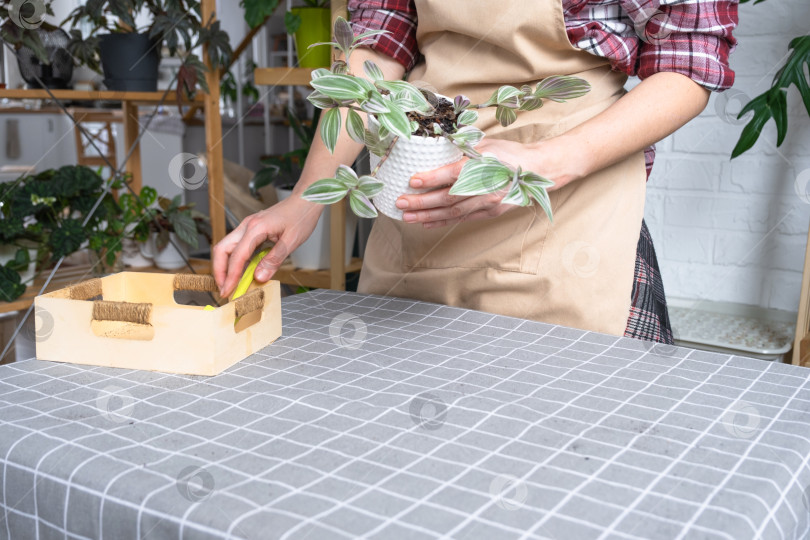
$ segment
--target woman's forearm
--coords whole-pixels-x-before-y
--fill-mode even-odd
[[[315,136],[301,176],[294,190],[294,195],[300,196],[312,183],[323,178],[333,177],[338,166],[342,164],[350,165],[356,160],[362,149],[363,145],[351,139],[346,130],[342,127],[334,152],[330,153],[320,137],[319,133]],[[387,80],[400,80],[404,74],[403,66],[389,57],[380,54],[368,48],[357,48],[350,57],[350,67],[353,75],[367,77],[363,69],[363,62],[370,59],[379,66]],[[342,126],[346,126],[347,109],[341,108]],[[365,120],[365,114],[361,112],[361,116]]]
[[[636,152],[640,151],[668,136],[700,113],[708,102],[709,91],[685,76],[675,73],[661,72],[650,76],[600,114],[560,136],[535,143],[536,154],[543,163],[537,163],[537,169],[556,181],[556,188],[609,166]]]

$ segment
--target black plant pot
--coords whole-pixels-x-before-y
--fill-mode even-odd
[[[105,78],[104,82],[109,90],[150,92],[157,91],[158,71],[160,60],[160,43],[149,38],[148,34],[119,33],[102,35],[100,39],[100,56]]]

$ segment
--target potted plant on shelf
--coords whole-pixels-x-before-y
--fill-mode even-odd
[[[191,51],[202,45],[207,45],[209,60],[214,68],[227,63],[232,53],[227,33],[221,29],[218,20],[203,21],[201,17],[199,2],[194,0],[97,0],[80,4],[62,24],[71,24],[71,41],[69,49],[76,59],[97,71],[103,69],[105,86],[110,90],[133,91],[156,91],[161,51],[164,44],[171,56],[180,56],[183,60],[177,80],[178,99],[182,91],[192,96],[198,85],[207,91],[204,74],[206,65]],[[146,27],[137,27],[135,17],[145,9],[151,19]],[[85,36],[78,27],[88,22],[92,29]]]
[[[175,270],[184,267],[190,251],[199,248],[198,234],[202,234],[210,243],[211,239],[210,222],[208,217],[193,209],[193,204],[182,204],[180,194],[171,199],[158,196],[155,189],[145,185],[140,191],[140,201],[128,194],[122,195],[122,206],[136,212],[142,209],[145,218],[128,234],[132,238],[141,241],[141,251],[144,256],[153,259],[156,266],[169,270]]]
[[[527,206],[537,202],[551,219],[551,209],[547,189],[554,183],[532,172],[515,169],[492,156],[483,156],[473,148],[485,135],[472,125],[479,118],[476,109],[495,106],[497,118],[501,125],[508,126],[516,120],[517,112],[538,109],[546,99],[561,102],[585,95],[591,89],[586,80],[569,76],[551,76],[538,83],[535,88],[525,85],[520,88],[501,86],[485,103],[473,105],[465,96],[457,96],[452,100],[418,88],[405,81],[385,81],[379,67],[369,60],[362,66],[369,79],[355,76],[349,62],[352,51],[383,31],[369,31],[355,37],[348,21],[338,17],[334,33],[336,41],[328,44],[340,49],[346,59],[335,62],[330,69],[313,70],[311,85],[316,90],[307,98],[314,106],[324,110],[319,133],[329,150],[333,151],[342,128],[341,108],[347,109],[346,130],[352,139],[365,145],[371,153],[371,174],[359,176],[350,168],[340,165],[334,177],[317,181],[304,192],[304,199],[321,204],[333,204],[348,195],[351,209],[360,217],[376,217],[378,209],[393,219],[402,219],[402,212],[395,207],[395,201],[401,194],[421,192],[409,187],[410,177],[417,172],[434,169],[468,157],[450,193],[456,195],[478,195],[507,190],[502,203]],[[359,112],[367,113],[370,120],[367,129]]]
[[[5,42],[16,50],[24,46],[30,48],[44,65],[50,63],[46,48],[41,39],[39,29],[52,30],[56,28],[44,20],[45,15],[54,16],[50,0],[41,0],[37,2],[0,2],[0,41]]]
[[[66,166],[61,168],[44,171],[35,175],[24,176],[13,182],[0,184],[0,242],[4,247],[12,246],[13,255],[0,266],[0,301],[10,301],[20,296],[34,276],[30,274],[33,266],[35,271],[45,268],[51,260],[67,256],[88,244],[110,262],[114,261],[121,248],[116,231],[120,229],[120,208],[108,190],[122,187],[120,181],[105,182],[98,173],[84,166]]]
[[[331,12],[329,0],[303,0],[304,5],[292,8],[286,12],[284,20],[286,29],[289,34],[294,34],[299,67],[308,68],[328,67],[331,62],[331,51],[325,48],[310,49],[310,45],[329,40],[331,29]],[[251,28],[255,28],[265,22],[266,18],[272,15],[278,4],[278,0],[241,0],[240,5],[245,9],[245,19]]]
[[[331,63],[331,50],[325,47],[309,48],[314,44],[327,41],[331,38],[331,10],[329,6],[329,0],[304,0],[305,5],[293,8],[285,14],[285,25],[288,33],[294,34],[299,67],[308,68],[315,68],[328,67]]]

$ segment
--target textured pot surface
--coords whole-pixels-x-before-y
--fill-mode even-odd
[[[423,193],[430,190],[418,190],[411,188],[409,184],[412,176],[419,172],[426,172],[459,161],[463,156],[462,152],[447,139],[430,137],[412,136],[410,140],[400,138],[381,167],[376,176],[385,186],[382,192],[373,199],[374,204],[380,212],[393,219],[402,220],[402,212],[395,204],[398,197],[404,194]],[[372,154],[370,160],[372,170],[376,167],[381,158]]]

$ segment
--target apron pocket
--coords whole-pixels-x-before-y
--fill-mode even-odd
[[[515,208],[497,218],[462,223],[436,229],[425,229],[420,225],[398,223],[401,236],[404,268],[488,268],[530,274],[537,274],[545,237],[548,231],[549,221],[539,206]]]

